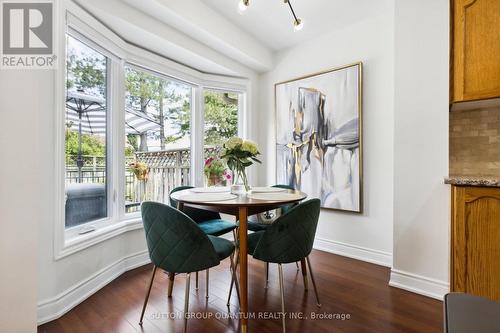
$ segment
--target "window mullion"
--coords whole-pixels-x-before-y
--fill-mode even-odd
[[[204,143],[204,92],[203,87],[199,86],[193,89],[193,100],[191,130],[191,143],[192,147],[191,154],[191,176],[194,186],[202,187],[204,183],[203,175]]]
[[[113,62],[111,79],[114,93],[112,97],[111,111],[112,119],[111,126],[112,124],[113,150],[112,155],[113,161],[111,169],[113,173],[113,185],[111,199],[113,206],[113,213],[114,219],[122,220],[124,217],[124,212],[125,202],[124,198],[125,188],[125,158],[124,154],[125,148],[125,143],[123,139],[125,135],[125,130],[124,126],[125,122],[125,96],[124,61]]]

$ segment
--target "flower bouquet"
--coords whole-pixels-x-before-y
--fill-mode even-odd
[[[239,181],[242,181],[246,193],[250,190],[246,173],[246,168],[252,165],[255,162],[260,163],[262,162],[255,157],[261,154],[258,150],[258,146],[253,142],[248,140],[244,140],[238,137],[231,137],[223,145],[224,150],[221,158],[223,158],[227,161],[227,165],[234,175],[234,185],[238,184]]]
[[[220,158],[214,157],[210,157],[205,160],[204,169],[204,173],[207,180],[207,186],[214,186],[221,185],[225,186],[227,181],[231,181],[232,177],[231,172],[227,168],[226,164]]]

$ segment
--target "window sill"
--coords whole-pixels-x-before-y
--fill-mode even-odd
[[[55,260],[58,260],[102,242],[127,232],[143,228],[142,219],[139,217],[134,217],[129,219],[113,223],[113,222],[106,226],[101,227],[89,233],[80,235],[74,235],[68,238],[65,238],[64,245],[55,255]]]

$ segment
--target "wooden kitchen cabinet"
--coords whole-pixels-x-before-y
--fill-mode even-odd
[[[496,98],[500,97],[500,0],[452,0],[452,60],[452,102],[457,102]]]
[[[493,187],[452,186],[452,217],[451,240],[451,291],[464,292],[498,301],[500,301],[500,188]]]

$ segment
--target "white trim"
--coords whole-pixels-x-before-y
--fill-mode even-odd
[[[112,87],[115,89],[110,97],[113,102],[110,109],[116,112],[111,112],[112,120],[110,132],[115,144],[111,146],[111,150],[110,155],[114,163],[111,176],[114,185],[110,193],[112,200],[108,200],[113,206],[111,209],[113,216],[117,217],[119,221],[124,221],[128,219],[140,219],[140,216],[126,216],[125,211],[125,182],[124,178],[125,172],[125,147],[123,143],[125,136],[125,112],[121,111],[125,109],[125,84],[124,61],[113,62],[112,68],[114,76],[112,77],[113,83]]]
[[[82,250],[119,235],[123,233],[143,228],[142,219],[138,218],[114,223],[110,222],[109,225],[95,230],[87,234],[79,235],[65,241],[64,247],[54,254],[54,259],[58,260]]]
[[[392,267],[392,254],[388,252],[381,251],[359,246],[349,244],[316,237],[313,247],[318,250],[319,250],[339,255],[359,260],[371,263],[388,267]]]
[[[440,300],[444,300],[444,295],[449,292],[449,283],[444,281],[438,280],[399,270],[393,268],[391,271],[389,285],[415,293]]]
[[[66,33],[68,29],[67,22],[68,21],[67,2],[60,6],[60,11],[57,16],[63,18],[58,31],[59,34],[55,41],[58,45],[58,54],[57,56],[58,66],[55,72],[55,90],[54,94],[55,102],[55,134],[55,165],[54,169],[55,175],[55,191],[54,195],[55,199],[55,212],[53,250],[55,260],[60,255],[65,245],[65,209],[64,205],[65,191],[65,182],[64,178],[65,170],[65,107],[66,89],[65,85],[66,51]]]
[[[191,126],[191,162],[191,180],[193,185],[199,187],[204,186],[204,132],[205,111],[204,94],[203,86],[197,86],[192,92]]]
[[[125,257],[102,269],[88,278],[78,283],[52,298],[40,301],[37,307],[37,321],[38,325],[57,319],[79,304],[125,272],[146,264],[150,262],[149,256],[147,251],[142,251]]]

